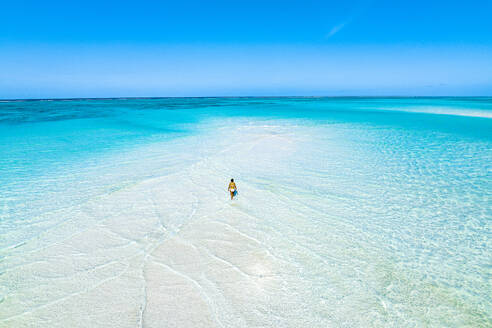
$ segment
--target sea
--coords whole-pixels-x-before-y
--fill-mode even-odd
[[[383,98],[347,97],[214,97],[208,98],[156,98],[0,100],[0,327],[401,327],[492,327],[492,97]],[[231,177],[237,182],[238,194],[232,201],[227,190]]]

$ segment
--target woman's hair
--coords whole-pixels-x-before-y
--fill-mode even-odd
[[[234,179],[231,179],[231,182],[234,182]]]

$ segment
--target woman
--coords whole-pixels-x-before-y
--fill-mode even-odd
[[[231,199],[231,201],[236,194],[237,190],[237,188],[235,184],[234,179],[231,179],[231,182],[229,184],[228,190],[230,193]]]

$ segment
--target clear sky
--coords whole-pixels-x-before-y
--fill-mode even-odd
[[[13,0],[0,2],[0,98],[104,97],[133,96],[328,95],[492,95],[492,0],[427,0],[265,1],[146,1],[93,1]]]

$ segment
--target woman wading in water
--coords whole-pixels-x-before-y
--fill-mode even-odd
[[[229,184],[228,191],[230,192],[231,200],[233,199],[236,194],[237,190],[237,188],[235,184],[234,179],[231,179],[231,182]]]

